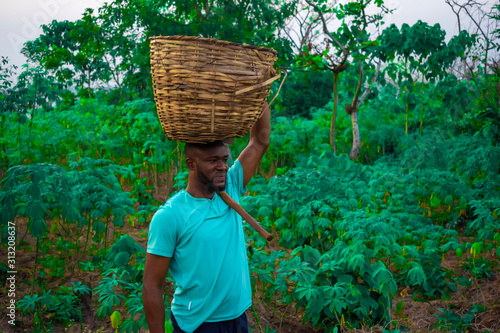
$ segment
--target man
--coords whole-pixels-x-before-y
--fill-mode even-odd
[[[269,144],[270,130],[270,111],[266,101],[263,106],[263,113],[251,130],[249,142],[229,171],[227,161],[230,156],[228,145],[219,141],[207,145],[195,144],[187,144],[185,149],[186,163],[189,172],[187,188],[179,192],[168,200],[154,215],[150,228],[144,275],[143,299],[147,322],[151,333],[165,332],[165,313],[163,301],[164,282],[169,268],[177,286],[171,306],[172,310],[171,317],[175,333],[185,333],[249,332],[245,312],[251,305],[251,289],[242,223],[239,215],[225,204],[216,192],[224,190],[236,201],[243,194]]]

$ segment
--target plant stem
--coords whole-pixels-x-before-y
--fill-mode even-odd
[[[32,295],[33,291],[33,286],[35,282],[36,272],[38,260],[39,241],[39,237],[37,237],[36,240],[36,246],[35,263],[34,268],[32,281],[31,290],[30,294]]]
[[[92,223],[92,218],[90,217],[88,221],[89,222],[88,224],[88,228],[87,233],[86,240],[84,248],[83,254],[85,254],[87,247],[88,244],[90,231]]]
[[[108,230],[109,220],[109,216],[106,220],[105,230],[104,241],[104,252],[106,255],[107,247],[107,240]]]
[[[21,147],[21,125],[19,119],[18,120],[18,143],[19,159],[19,164],[22,164]]]
[[[255,308],[253,304],[252,305],[251,307],[256,321],[256,323],[259,328],[260,333],[263,333],[262,329],[260,325],[259,318],[258,320],[258,315]]]

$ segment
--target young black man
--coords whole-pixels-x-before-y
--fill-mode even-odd
[[[270,129],[270,111],[265,101],[262,115],[251,129],[249,143],[229,170],[227,162],[230,156],[229,146],[220,140],[209,144],[186,144],[185,150],[186,162],[189,173],[187,187],[169,199],[154,215],[150,227],[144,274],[143,299],[147,322],[151,333],[165,333],[165,311],[163,301],[164,283],[169,269],[177,285],[171,307],[171,317],[175,333],[245,333],[249,331],[245,312],[251,305],[251,289],[245,243],[241,217],[221,200],[216,192],[224,190],[236,201],[246,192],[246,188],[269,145]]]

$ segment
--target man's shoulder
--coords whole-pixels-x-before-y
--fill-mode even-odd
[[[176,207],[177,205],[181,205],[184,204],[187,198],[187,194],[186,190],[180,190],[170,197],[165,203],[162,207],[166,209],[172,209]]]
[[[228,172],[228,176],[229,180],[233,182],[237,182],[238,179],[240,174],[242,175],[243,171],[241,163],[237,158],[234,163],[229,169]]]
[[[233,164],[229,169],[229,171],[236,172],[240,172],[242,171],[242,167],[241,162],[239,159],[236,159]]]
[[[164,205],[160,206],[154,215],[154,217],[165,218],[174,218],[179,215],[182,209],[180,209],[185,202],[185,190],[178,192],[171,197],[166,201]]]

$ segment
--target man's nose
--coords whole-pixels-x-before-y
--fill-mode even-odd
[[[226,170],[228,167],[227,163],[226,163],[222,160],[218,160],[216,166],[217,169],[220,170]]]

